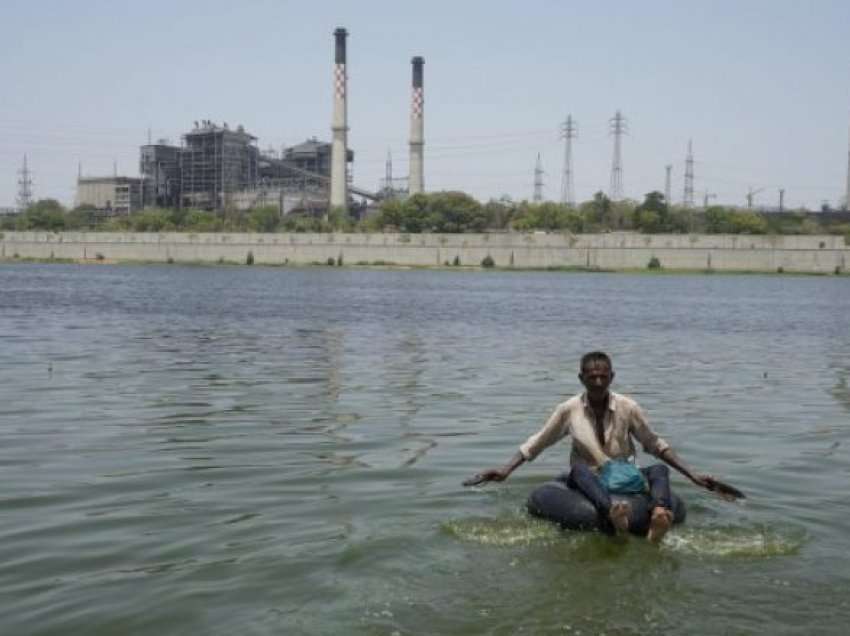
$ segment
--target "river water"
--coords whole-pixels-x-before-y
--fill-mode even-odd
[[[24,265],[0,268],[0,634],[675,634],[844,634],[850,617],[850,281],[847,277],[699,276],[154,266]],[[576,378],[579,355],[597,347],[611,352],[617,372],[615,389],[639,400],[654,426],[695,469],[722,477],[749,494],[743,503],[725,502],[674,477],[674,487],[687,504],[690,517],[656,548],[637,538],[622,542],[598,535],[564,532],[524,514],[528,492],[566,467],[568,443],[560,443],[502,483],[464,490],[460,482],[475,471],[504,463],[558,402],[581,389]]]

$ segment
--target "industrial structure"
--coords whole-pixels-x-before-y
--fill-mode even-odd
[[[409,193],[411,195],[424,192],[424,82],[424,58],[420,56],[412,57],[412,92],[410,122]]]
[[[178,154],[180,160],[181,206],[208,209],[222,209],[230,204],[229,197],[240,189],[257,181],[258,175],[259,151],[256,145],[257,138],[247,133],[241,125],[235,130],[230,130],[226,123],[219,127],[208,120],[183,136],[183,146]]]
[[[561,202],[570,206],[575,206],[574,185],[572,162],[572,140],[577,137],[577,126],[571,115],[568,115],[561,127],[561,135],[565,142],[565,149],[563,171],[561,187]]]
[[[692,140],[689,139],[688,143],[687,152],[685,163],[684,184],[683,205],[686,208],[693,208],[695,203],[694,198],[694,162],[692,144]]]
[[[850,145],[848,148],[848,155],[847,176],[845,198],[843,209],[846,210],[850,210]]]
[[[324,214],[331,208],[349,210],[355,196],[372,201],[391,196],[400,197],[424,191],[424,60],[420,55],[412,58],[412,94],[410,124],[410,173],[407,179],[393,179],[390,158],[386,180],[378,194],[352,186],[350,165],[354,162],[354,152],[347,147],[347,30],[338,27],[334,32],[333,107],[330,144],[314,138],[276,153],[259,149],[256,137],[239,125],[232,128],[226,123],[218,124],[208,119],[196,121],[192,129],[182,135],[179,146],[164,139],[140,147],[139,177],[78,177],[77,204],[93,207],[107,214],[125,214],[142,207],[191,208],[207,210],[246,209],[262,205],[275,205],[283,215],[297,209]],[[25,158],[23,184],[30,184]]]
[[[140,178],[120,176],[92,177],[84,177],[80,176],[77,183],[76,206],[92,208],[104,216],[114,216],[127,215],[142,207],[142,182]]]
[[[348,180],[346,160],[347,156],[347,88],[346,45],[347,31],[342,28],[337,28],[334,33],[335,42],[334,75],[334,93],[332,127],[331,175],[330,188],[330,207],[346,209],[348,202],[348,194],[347,190]]]
[[[538,203],[543,202],[543,192],[544,182],[543,178],[544,172],[542,165],[541,153],[538,153],[534,173],[534,177],[533,202]]]
[[[620,201],[623,197],[623,174],[621,150],[622,139],[622,135],[627,133],[627,121],[618,109],[613,117],[609,121],[610,131],[614,138],[614,145],[609,197],[613,201]]]
[[[26,210],[32,203],[32,187],[33,183],[27,161],[27,156],[24,154],[22,168],[19,172],[18,186],[17,209],[22,212]]]
[[[180,147],[163,140],[140,147],[141,205],[145,207],[188,207],[209,210],[221,210],[227,208],[245,209],[259,205],[277,205],[283,213],[302,206],[314,211],[327,206],[327,189],[331,171],[331,144],[312,138],[283,150],[278,157],[273,151],[263,152],[257,148],[257,138],[249,133],[240,125],[234,130],[225,123],[219,125],[209,120],[202,120],[183,136]],[[354,152],[348,149],[345,159],[348,164],[354,160]]]

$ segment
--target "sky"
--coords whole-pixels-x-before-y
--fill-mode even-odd
[[[775,206],[783,187],[786,207],[840,205],[846,190],[850,128],[850,56],[846,41],[850,4],[844,0],[630,1],[502,0],[352,1],[290,2],[286,0],[55,1],[4,0],[0,6],[0,207],[15,205],[24,154],[32,174],[34,196],[73,204],[79,166],[84,175],[138,175],[138,149],[149,137],[177,142],[200,118],[242,126],[258,137],[261,149],[294,145],[314,136],[331,140],[333,32],[338,26],[348,29],[349,145],[355,152],[354,184],[376,191],[391,151],[394,177],[407,176],[411,56],[425,57],[425,186],[427,191],[462,190],[482,200],[506,196],[519,200],[532,198],[536,157],[542,155],[545,199],[560,199],[564,149],[559,127],[569,113],[577,122],[578,138],[573,141],[574,196],[580,201],[609,188],[614,142],[608,123],[618,109],[627,118],[628,134],[621,141],[624,195],[639,200],[649,191],[664,189],[665,165],[672,164],[672,202],[682,201],[687,143],[693,142],[696,201],[745,206],[747,191],[754,190],[756,205]]]

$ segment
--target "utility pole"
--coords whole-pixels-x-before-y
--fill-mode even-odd
[[[24,212],[29,208],[32,203],[32,183],[31,172],[28,167],[27,156],[24,155],[22,168],[17,172],[20,176],[18,180],[18,192],[17,203],[19,212]]]
[[[543,198],[543,171],[540,152],[538,154],[534,174],[534,184],[533,201],[537,203],[542,202]]]
[[[671,177],[672,165],[668,164],[665,167],[666,176],[665,174],[665,202],[669,210],[672,204],[671,197]]]
[[[627,121],[618,109],[614,117],[609,120],[609,131],[614,137],[614,149],[609,196],[612,201],[620,201],[623,197],[623,174],[621,150],[622,140],[622,135],[627,133]]]
[[[687,208],[694,208],[694,163],[692,147],[692,140],[689,139],[688,143],[688,147],[685,164],[684,190],[683,205]]]
[[[779,190],[779,213],[785,212],[784,211],[784,201],[785,189],[781,188]]]
[[[703,205],[703,209],[705,210],[707,209],[709,204],[709,200],[717,197],[717,195],[713,193],[710,193],[706,190],[704,194]]]
[[[754,196],[764,190],[764,188],[754,189],[750,187],[746,196],[747,202],[747,208],[752,210],[753,204]]]
[[[574,208],[575,204],[572,163],[572,139],[577,138],[577,126],[570,114],[561,127],[561,136],[565,143],[564,165],[561,188],[561,202]]]

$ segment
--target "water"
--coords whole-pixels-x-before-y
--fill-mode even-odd
[[[3,265],[0,269],[0,626],[1,634],[444,634],[845,633],[850,614],[850,432],[850,279],[831,277],[686,276],[311,269]],[[622,544],[593,534],[564,533],[523,513],[527,492],[564,468],[567,445],[553,447],[502,484],[464,490],[459,482],[482,468],[502,464],[557,403],[580,388],[576,378],[579,355],[594,347],[612,352],[618,373],[615,388],[640,400],[655,426],[697,470],[714,473],[749,493],[743,504],[725,502],[674,477],[674,487],[689,505],[689,519],[655,548],[636,538]]]

